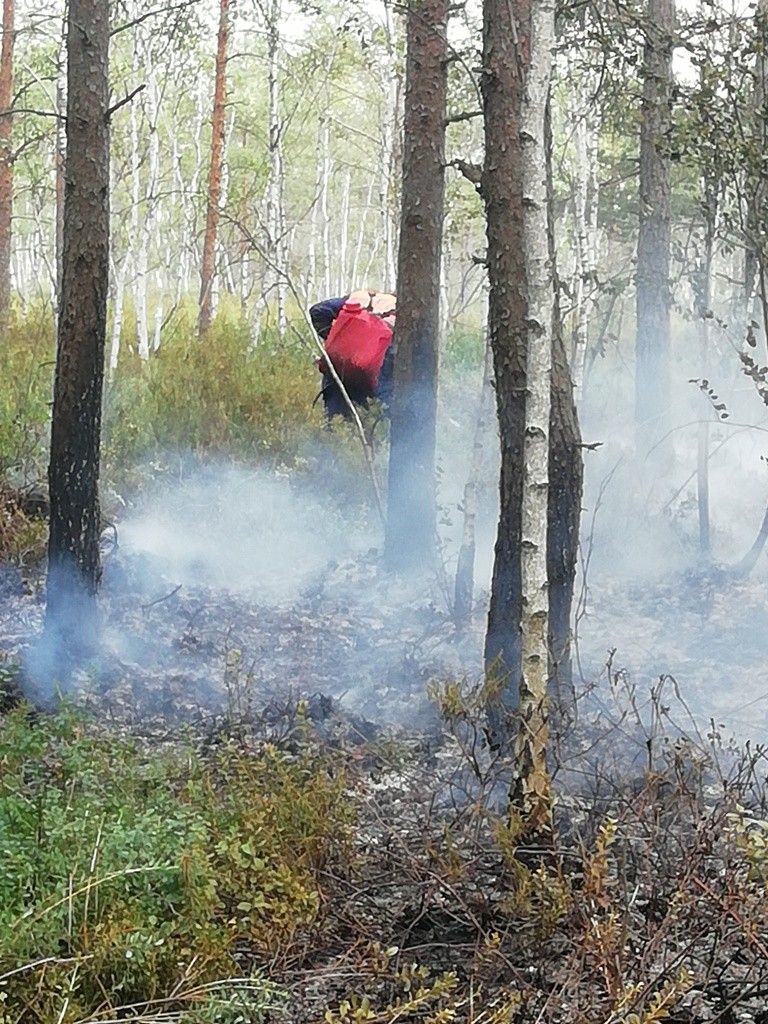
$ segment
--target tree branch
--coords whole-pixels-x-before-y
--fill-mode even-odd
[[[146,88],[146,83],[143,83],[138,86],[129,94],[128,94],[121,100],[108,109],[106,116],[107,121],[110,121],[113,115],[122,107],[128,104],[132,99]]]
[[[482,116],[483,112],[480,108],[476,110],[468,111],[453,115],[447,117],[444,122],[446,127],[456,123],[464,122]]]
[[[11,107],[0,111],[0,118],[23,114],[54,118],[62,120],[66,120],[65,116],[53,111],[48,111],[32,108],[17,108]]]
[[[110,38],[122,32],[135,27],[141,24],[145,21],[157,15],[165,15],[171,12],[185,9],[195,5],[200,0],[186,0],[183,2],[169,6],[155,8],[131,20],[113,28],[110,32]]]
[[[469,181],[479,190],[482,182],[482,166],[459,159],[454,159],[447,165],[455,168]]]

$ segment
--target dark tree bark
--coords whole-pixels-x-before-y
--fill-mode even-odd
[[[402,200],[398,267],[394,386],[391,414],[388,509],[385,537],[385,563],[395,571],[426,566],[434,561],[436,549],[435,449],[441,253],[444,210],[444,150],[447,74],[446,51],[447,0],[412,0],[407,17],[407,52]]]
[[[223,157],[225,134],[226,74],[228,42],[229,36],[230,0],[220,0],[212,123],[211,152],[207,197],[207,215],[203,249],[198,322],[198,333],[200,337],[204,336],[211,326],[213,311],[213,285],[215,273],[215,257],[220,211]]]
[[[92,642],[96,622],[95,598],[100,576],[98,485],[109,253],[108,7],[102,0],[70,0],[68,31],[67,176],[65,193],[63,270],[49,468],[50,520],[46,630],[66,649],[74,651]]]
[[[547,554],[548,569],[549,601],[550,688],[561,712],[572,703],[571,615],[578,554],[583,478],[582,440],[575,401],[573,380],[567,357],[560,308],[560,290],[557,276],[553,192],[551,109],[548,105],[547,119],[548,243],[555,281],[550,432]]]
[[[502,690],[489,704],[490,728],[497,741],[510,736],[505,724],[505,711],[516,706],[521,668],[521,547],[527,332],[527,286],[523,234],[523,193],[520,124],[530,16],[530,0],[516,0],[516,33],[510,24],[512,6],[505,0],[485,0],[483,20],[483,87],[485,131],[485,159],[481,187],[486,209],[487,253],[489,280],[489,336],[492,349],[501,453],[500,484],[500,509],[485,648],[486,672]]]
[[[517,709],[522,650],[520,626],[522,617],[521,546],[526,379],[527,287],[523,229],[523,186],[521,168],[520,117],[530,18],[529,0],[516,1],[517,32],[509,32],[509,7],[505,0],[486,0],[484,19],[484,93],[486,136],[486,162],[481,185],[486,207],[490,288],[489,330],[493,351],[501,452],[500,513],[485,650],[486,673],[500,690],[488,706],[492,738],[499,743],[510,740],[509,713]],[[570,618],[577,559],[583,473],[580,433],[556,293],[554,311],[551,392],[547,553],[549,600],[550,690],[566,701],[571,690]],[[551,123],[547,110],[548,227],[550,260],[555,268],[555,247],[551,176]]]
[[[638,441],[642,445],[662,434],[663,421],[669,410],[670,293],[671,167],[668,138],[671,127],[672,45],[675,22],[674,0],[648,0],[643,74],[644,78],[640,138],[639,193],[639,228],[636,275],[636,301],[637,317],[636,340],[635,415]]]
[[[2,40],[0,46],[0,329],[7,323],[10,305],[11,283],[11,257],[13,190],[13,173],[12,136],[13,118],[10,112],[13,100],[13,68],[15,0],[3,0]]]

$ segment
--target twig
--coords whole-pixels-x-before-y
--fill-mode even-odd
[[[146,611],[155,606],[171,598],[181,590],[183,584],[179,584],[172,590],[169,593],[141,606],[142,610]]]
[[[128,104],[132,99],[146,88],[146,83],[143,83],[138,86],[121,100],[108,109],[106,116],[108,122],[116,112],[122,107]]]

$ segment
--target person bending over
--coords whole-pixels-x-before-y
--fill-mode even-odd
[[[392,294],[366,290],[359,290],[343,296],[326,299],[314,304],[309,311],[312,324],[319,337],[329,348],[329,355],[351,401],[357,405],[366,406],[371,399],[378,399],[387,410],[392,395],[394,354],[391,343],[396,311],[396,298]],[[338,415],[350,420],[351,411],[325,360],[318,360],[318,367],[322,375],[322,394],[327,419]],[[381,320],[384,331],[378,330],[371,317]],[[381,360],[381,348],[386,349]]]

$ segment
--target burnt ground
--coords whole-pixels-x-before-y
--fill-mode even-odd
[[[399,725],[416,732],[434,726],[435,712],[425,693],[430,678],[475,673],[481,650],[481,625],[459,636],[440,597],[423,585],[402,583],[380,572],[371,557],[329,564],[293,598],[263,602],[257,594],[232,593],[220,588],[185,585],[158,575],[147,577],[142,557],[117,552],[107,558],[102,596],[103,647],[99,654],[69,678],[51,681],[62,692],[76,691],[88,704],[128,722],[139,722],[147,715],[192,720],[226,708],[242,713],[298,696],[320,695],[342,702],[349,713],[382,726]],[[41,632],[44,607],[44,582],[37,573],[23,578],[7,572],[0,598],[0,651],[6,661],[23,663],[31,641]]]

